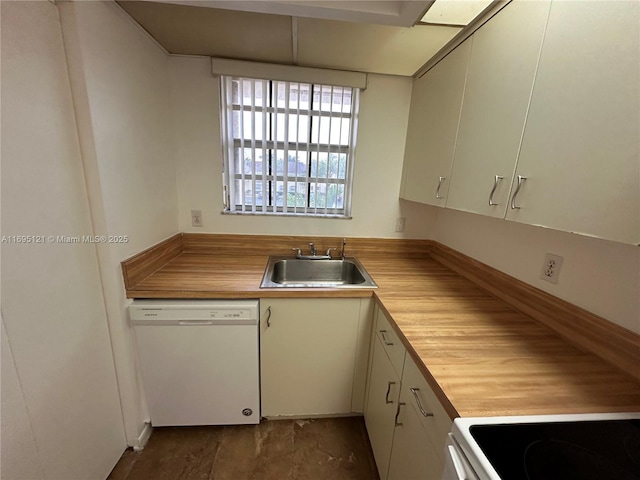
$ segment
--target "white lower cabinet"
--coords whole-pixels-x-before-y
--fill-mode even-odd
[[[444,459],[443,454],[448,433],[451,429],[452,422],[412,358],[407,354],[403,371],[399,408],[396,418],[394,436],[388,476],[387,480],[440,480],[444,467]]]
[[[412,358],[405,351],[400,376],[397,371],[397,348],[405,348],[394,343],[395,353],[395,364],[387,353],[388,347],[384,344],[379,335],[374,335],[367,401],[365,411],[365,422],[381,480],[440,480],[444,465],[443,453],[446,437],[452,423]],[[389,322],[379,309],[377,315],[376,333],[381,328],[389,328]]]
[[[261,412],[264,417],[285,416],[306,416],[344,414],[363,411],[367,364],[372,317],[370,311],[371,299],[348,298],[334,299],[287,299],[261,299],[260,339],[261,349]]]
[[[387,356],[379,339],[375,336],[369,381],[368,398],[365,410],[365,422],[380,478],[385,479],[387,475],[394,432],[394,417],[397,408],[400,390],[400,378],[394,369],[392,364]]]
[[[432,443],[420,420],[420,415],[411,403],[410,392],[408,395],[408,388],[403,387],[400,399],[398,413],[396,419],[392,450],[387,479],[392,480],[435,480],[441,478],[444,463]]]

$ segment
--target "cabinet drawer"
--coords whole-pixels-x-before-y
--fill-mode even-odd
[[[404,346],[382,310],[378,308],[377,313],[376,330],[376,334],[382,345],[398,376],[401,377],[402,375],[405,358],[405,350]]]
[[[373,338],[373,352],[369,386],[368,400],[365,412],[365,422],[376,464],[381,479],[386,479],[394,434],[394,417],[397,410],[400,393],[401,380],[395,371],[380,341]]]
[[[445,442],[452,425],[451,420],[411,357],[407,354],[402,380],[402,390],[408,390],[411,394],[409,400],[412,406],[420,413],[419,417],[425,429],[430,436],[435,447],[440,451],[444,448]],[[432,416],[426,416],[421,412],[420,406],[426,414],[432,414]]]

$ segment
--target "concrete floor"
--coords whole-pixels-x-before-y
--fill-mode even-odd
[[[260,425],[204,427],[174,427],[154,428],[151,438],[142,452],[126,451],[107,480],[282,480],[286,479],[311,480],[375,480],[379,479],[362,416],[326,419],[263,421]]]

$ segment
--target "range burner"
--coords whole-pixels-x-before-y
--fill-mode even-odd
[[[472,425],[469,431],[500,477],[507,480],[640,480],[640,420],[611,420],[537,423]]]
[[[528,446],[524,455],[524,467],[526,478],[530,480],[563,480],[575,478],[586,480],[603,480],[607,479],[626,480],[635,480],[639,478],[631,472],[622,468],[607,457],[602,456],[598,453],[575,444],[552,439],[535,441]]]

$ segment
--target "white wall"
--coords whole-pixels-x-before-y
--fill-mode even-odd
[[[549,293],[592,312],[635,332],[640,334],[640,248],[624,244],[597,239],[448,209],[437,209],[436,240],[495,268]],[[558,254],[564,258],[558,281],[555,285],[540,279],[545,253]]]
[[[369,86],[361,95],[351,220],[251,216],[222,214],[222,150],[220,142],[219,79],[212,75],[209,59],[175,56],[170,58],[176,156],[178,174],[179,222],[181,231],[207,233],[274,234],[369,237],[393,237],[422,238],[431,235],[436,213],[422,205],[398,200],[398,187],[402,171],[402,162],[412,82],[410,78],[369,74]],[[202,210],[204,227],[200,228],[191,227],[191,209]],[[394,233],[396,218],[401,216],[407,217],[405,233]]]
[[[0,477],[7,479],[18,479],[22,478],[37,479],[45,478],[45,471],[43,463],[38,454],[35,437],[28,411],[25,397],[21,387],[14,356],[11,350],[3,319],[2,317],[0,374],[1,386],[1,403],[0,428],[1,436]]]
[[[126,447],[122,417],[96,250],[94,244],[65,244],[48,237],[86,235],[93,233],[57,7],[48,1],[28,2],[2,2],[2,235],[43,235],[42,243],[2,243],[2,478],[8,480],[49,478],[83,480],[104,479]]]
[[[138,446],[148,417],[138,372],[134,333],[129,324],[126,309],[129,302],[125,297],[120,261],[178,232],[177,211],[176,172],[173,156],[168,59],[166,53],[113,2],[59,2],[66,50],[68,58],[93,222],[97,234],[129,237],[126,243],[105,243],[98,245],[99,258],[126,428],[128,445]]]

